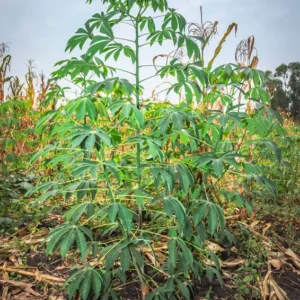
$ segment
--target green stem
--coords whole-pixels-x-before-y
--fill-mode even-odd
[[[113,190],[112,190],[109,178],[106,168],[106,166],[103,166],[104,170],[104,174],[107,186],[109,193],[109,195],[112,201],[115,202],[115,198],[113,192]],[[101,154],[103,162],[105,161],[105,155],[103,145],[101,149]]]
[[[128,42],[135,43],[135,41],[133,40],[128,39],[119,37],[115,37],[116,40],[127,41]]]
[[[140,97],[139,93],[140,87],[140,60],[139,52],[140,48],[139,41],[139,22],[140,10],[135,20],[135,35],[136,59],[136,106],[140,111]],[[138,180],[138,184],[140,188],[141,182],[141,173],[140,169],[141,161],[141,148],[139,142],[137,145],[137,160]],[[142,227],[142,223],[143,221],[142,214],[142,208],[139,204],[138,212],[139,218],[139,228],[141,231]],[[140,130],[137,126],[136,134],[138,135],[140,134]]]

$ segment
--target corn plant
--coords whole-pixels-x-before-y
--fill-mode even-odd
[[[1,43],[0,46],[0,103],[4,101],[5,99],[5,83],[9,82],[11,78],[12,77],[7,77],[7,72],[9,71],[11,59],[11,55],[7,54],[7,53],[9,50],[9,45],[4,43]]]
[[[23,97],[22,91],[24,86],[24,84],[21,84],[19,77],[15,76],[16,77],[12,77],[9,83],[9,89],[11,93],[10,97],[8,98],[17,99],[22,99]]]
[[[51,143],[33,156],[32,163],[45,156],[44,164],[53,169],[56,175],[55,181],[41,183],[29,193],[41,192],[34,205],[42,205],[50,199],[54,201],[62,195],[69,204],[69,209],[65,214],[65,223],[52,230],[47,238],[47,255],[59,251],[64,259],[72,248],[79,255],[82,265],[74,268],[65,285],[70,300],[78,292],[83,299],[119,299],[118,291],[130,278],[139,282],[141,298],[146,299],[178,299],[179,295],[189,300],[193,295],[192,280],[206,276],[210,281],[216,276],[222,285],[220,263],[215,253],[206,249],[205,242],[207,238],[234,243],[233,235],[226,229],[223,206],[229,202],[250,212],[253,180],[266,187],[276,196],[276,191],[261,166],[256,163],[255,149],[263,148],[270,157],[276,157],[280,162],[280,150],[268,136],[274,127],[281,128],[274,112],[267,107],[269,97],[263,86],[264,72],[232,64],[212,68],[212,62],[204,68],[201,50],[208,41],[203,37],[190,36],[185,18],[169,6],[166,0],[101,0],[108,6],[107,11],[94,14],[68,43],[66,50],[87,49],[81,57],[57,62],[58,69],[52,74],[53,82],[47,96],[46,105],[65,97],[65,89],[58,85],[59,79],[68,78],[81,87],[81,94],[59,109],[46,112],[37,124],[37,131],[50,137]],[[191,62],[184,64],[175,58],[146,78],[141,78],[141,69],[148,66],[141,64],[141,57],[145,55],[147,47],[162,45],[171,40],[176,49],[185,46]],[[184,100],[177,104],[167,101],[159,103],[143,97],[143,82],[154,76],[163,79],[172,77],[175,81],[166,92],[184,96]],[[250,115],[239,109],[244,104],[236,104],[237,96],[242,91],[244,98],[258,102],[257,109]],[[115,36],[115,28],[121,25],[133,31],[134,39]],[[224,110],[200,110],[198,104],[212,104],[221,100]],[[119,62],[126,59],[132,62],[132,70],[122,69]],[[242,89],[244,81],[253,81],[253,87],[246,92]],[[125,72],[133,77],[133,81],[115,75]],[[107,65],[108,58],[119,63],[115,66]],[[223,183],[232,181],[231,189]],[[242,175],[240,181],[233,177],[237,174]],[[256,133],[256,140],[250,139]],[[211,263],[203,263],[207,258]]]
[[[25,76],[26,81],[27,85],[26,90],[26,99],[29,103],[31,108],[34,104],[35,100],[35,96],[34,79],[37,77],[34,71],[35,67],[34,62],[33,60],[28,60],[28,65],[27,63],[28,70]]]

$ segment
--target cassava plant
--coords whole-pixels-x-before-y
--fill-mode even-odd
[[[96,13],[69,41],[66,49],[72,51],[76,48],[85,49],[85,53],[80,57],[58,62],[58,68],[52,75],[52,83],[45,104],[56,103],[65,97],[65,89],[58,85],[59,79],[68,78],[80,87],[81,94],[59,109],[46,112],[38,123],[37,131],[50,137],[51,143],[32,157],[33,163],[43,156],[48,158],[43,162],[55,172],[54,181],[44,182],[34,188],[29,194],[41,193],[34,204],[44,205],[45,201],[53,206],[58,205],[60,196],[64,196],[68,209],[64,216],[66,222],[52,230],[47,238],[47,255],[59,250],[63,259],[72,251],[74,257],[79,254],[82,265],[74,268],[65,285],[70,300],[78,292],[83,299],[119,299],[118,293],[127,282],[140,282],[140,297],[148,299],[178,299],[180,295],[189,300],[193,295],[192,280],[206,276],[210,281],[215,275],[222,285],[219,261],[215,253],[206,249],[205,242],[207,238],[233,243],[234,238],[226,229],[223,206],[230,202],[251,211],[250,197],[254,179],[264,186],[270,184],[262,168],[256,164],[252,146],[264,147],[270,153],[275,151],[280,161],[279,149],[267,136],[277,122],[272,111],[266,107],[269,97],[263,86],[263,72],[232,64],[223,65],[214,69],[210,66],[204,68],[201,54],[202,44],[207,42],[204,37],[189,36],[185,18],[169,6],[166,0],[101,0],[107,7],[106,12]],[[156,44],[162,45],[171,41],[176,49],[185,46],[191,62],[184,64],[173,58],[168,65],[152,68],[154,74],[141,79],[141,70],[150,64],[142,64],[148,48]],[[179,103],[173,102],[154,103],[151,98],[143,98],[143,83],[154,76],[162,80],[173,77],[174,82],[168,89],[168,95],[184,95],[184,100]],[[244,104],[237,105],[236,100],[241,90],[245,99],[251,99],[260,105],[251,116],[237,109]],[[218,100],[223,104],[224,111],[208,110],[202,111],[197,107],[201,103],[212,104]],[[126,32],[132,30],[132,36],[118,37],[115,32],[120,25]],[[242,90],[243,82],[253,80],[253,86],[247,93]],[[126,59],[132,62],[132,70],[122,69],[121,62]],[[116,73],[125,73],[134,80],[117,77]],[[255,142],[250,137],[257,132],[259,138]],[[233,178],[237,174],[242,175],[240,182]]]

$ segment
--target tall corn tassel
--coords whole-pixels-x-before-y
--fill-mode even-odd
[[[33,60],[29,60],[28,63],[28,71],[25,77],[26,79],[27,84],[26,95],[26,100],[30,103],[30,107],[32,108],[34,104],[35,96],[35,92],[34,85],[33,81],[36,76],[32,69],[34,69]]]
[[[15,99],[18,98],[23,98],[22,91],[24,84],[21,84],[19,79],[16,75],[16,77],[14,77],[10,80],[10,84],[9,88],[11,92],[11,98]]]
[[[6,77],[7,70],[8,70],[10,66],[11,57],[9,54],[2,59],[2,62],[0,66],[0,103],[4,101],[5,99],[4,91],[4,87],[5,83],[9,81],[12,78],[10,77]]]
[[[226,39],[229,35],[233,29],[235,29],[235,33],[237,32],[238,26],[236,23],[232,23],[228,28],[226,32],[220,42],[217,48],[216,49],[213,57],[208,64],[208,65],[210,68],[213,64],[216,58],[219,54]]]

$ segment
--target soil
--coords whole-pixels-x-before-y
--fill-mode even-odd
[[[230,277],[224,278],[224,287],[220,286],[219,282],[215,280],[211,283],[205,278],[200,281],[193,281],[194,300],[202,300],[209,295],[209,299],[225,299],[229,300],[240,299],[257,299],[250,296],[243,296],[243,298],[236,298],[239,291],[233,283],[233,276],[239,272],[238,268],[228,270]],[[26,255],[27,266],[36,268],[43,274],[48,274],[58,278],[67,278],[72,263],[62,262],[60,255],[55,255],[51,257],[46,257],[43,249],[39,251],[35,245],[34,250],[30,250]],[[299,230],[297,221],[293,221],[291,233],[286,230],[288,220],[280,226],[277,218],[273,216],[262,216],[260,220],[262,223],[256,230],[260,232],[267,224],[271,223],[271,226],[266,235],[269,239],[278,241],[281,247],[288,248],[291,247],[297,255],[299,255],[296,249],[290,246],[299,244]],[[272,269],[272,277],[282,290],[286,292],[289,300],[300,300],[300,276],[295,273],[291,270],[278,270]],[[63,291],[54,286],[50,286],[44,291],[44,285],[39,283],[33,278],[22,276],[14,277],[17,275],[9,274],[11,280],[17,280],[27,283],[32,283],[32,289],[46,296],[40,299],[59,300],[67,299]],[[137,282],[126,285],[119,291],[121,296],[120,299],[129,300],[136,300],[140,299],[140,288]],[[12,294],[11,300],[33,300],[38,298],[26,295],[19,287],[9,287]],[[239,258],[240,250],[235,251],[224,251],[219,254],[220,259],[224,262],[231,261]],[[13,265],[11,258],[0,258],[0,266],[6,261],[8,265]],[[20,228],[17,238],[21,240],[24,234],[22,233],[24,229],[26,234],[26,227]],[[261,278],[264,278],[268,268],[265,266],[261,272]],[[161,282],[165,278],[156,278],[157,282]],[[128,283],[136,279],[128,277]],[[0,294],[1,296],[3,287],[0,283]],[[43,228],[47,231],[47,226],[44,224]],[[2,279],[2,274],[0,270],[0,279]],[[292,241],[291,234],[294,234]],[[241,277],[244,273],[239,273]],[[238,243],[235,247],[239,248]]]
[[[27,262],[28,266],[38,268],[42,273],[49,274],[53,274],[53,271],[62,264],[62,261],[60,256],[58,255],[46,257],[45,253],[30,253],[27,259]]]
[[[211,299],[225,299],[232,300],[236,299],[235,295],[236,293],[236,289],[234,288],[230,288],[229,281],[227,285],[226,280],[223,287],[220,286],[219,282],[215,281],[214,280],[211,284],[205,277],[201,282],[197,282],[194,288],[195,288],[195,300],[205,299],[206,295],[210,295]]]
[[[237,290],[231,286],[231,282],[224,280],[224,287],[222,288],[218,282],[214,280],[211,284],[208,280],[204,278],[202,281],[194,281],[194,300],[203,300],[207,295],[211,295],[209,299],[218,299],[235,300],[236,299]],[[51,258],[47,258],[43,253],[29,254],[28,261],[28,265],[32,267],[37,267],[44,274],[49,274],[57,276],[61,278],[68,276],[68,269],[60,269],[61,261],[59,256],[55,256]],[[300,276],[288,270],[286,271],[272,271],[272,277],[276,282],[287,294],[289,300],[300,300]],[[133,283],[128,285],[127,285],[120,291],[121,299],[128,300],[139,300],[140,299],[139,283]],[[38,299],[37,297],[23,295],[22,291],[15,290],[15,295],[10,300],[16,300],[25,299],[23,300]],[[49,289],[48,299],[65,299],[62,293],[54,289]],[[254,299],[250,297],[245,297],[242,299]],[[0,285],[0,296],[2,292],[2,288]],[[33,289],[37,291],[35,285],[33,285]],[[264,277],[265,271],[262,274]]]
[[[291,271],[274,271],[272,274],[273,278],[280,287],[286,292],[289,299],[290,300],[299,300],[300,298],[300,276],[295,273]]]

